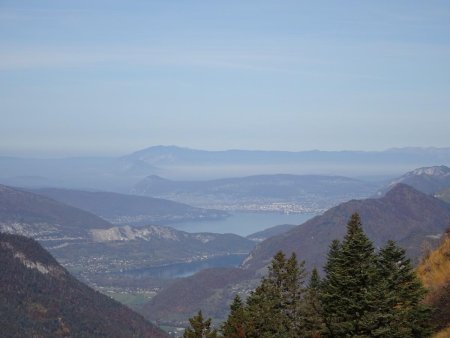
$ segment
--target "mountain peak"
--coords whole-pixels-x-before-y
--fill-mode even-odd
[[[424,167],[416,169],[407,174],[412,175],[420,176],[422,175],[429,176],[445,176],[450,175],[450,168],[444,165],[439,166],[425,167]]]
[[[450,188],[450,168],[444,165],[439,166],[423,167],[415,169],[393,180],[384,188],[380,190],[378,194],[381,195],[387,190],[400,183],[406,184],[426,194],[433,194],[446,188]]]
[[[419,195],[426,196],[425,194],[417,190],[411,186],[407,184],[401,183],[397,183],[386,193],[385,197],[390,198],[396,196],[415,195]]]
[[[447,204],[408,185],[402,183],[395,185],[384,197],[349,201],[332,208],[323,214],[312,219],[286,233],[268,239],[257,246],[252,253],[252,258],[247,261],[244,267],[252,269],[258,269],[266,265],[277,250],[282,249],[286,252],[295,252],[306,261],[307,267],[322,266],[326,256],[326,248],[333,239],[341,239],[345,234],[347,221],[352,213],[356,212],[360,214],[365,232],[377,246],[382,246],[388,240],[395,240],[406,249],[410,258],[416,258],[420,256],[420,244],[425,241],[431,241],[447,229],[450,218],[450,209]]]

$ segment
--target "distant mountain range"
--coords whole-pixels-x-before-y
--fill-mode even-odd
[[[137,337],[161,338],[169,336],[146,320],[123,305],[95,291],[83,284],[73,277],[46,251],[36,241],[20,236],[0,233],[0,318],[1,336],[6,337]]]
[[[350,201],[339,205],[291,230],[265,240],[258,244],[245,260],[241,268],[229,273],[230,275],[247,276],[236,280],[228,279],[216,285],[204,282],[218,279],[221,274],[220,270],[204,271],[201,276],[193,275],[188,281],[181,280],[173,284],[152,299],[144,308],[142,312],[148,319],[157,320],[164,318],[176,322],[184,315],[187,319],[194,313],[189,311],[194,308],[210,308],[210,302],[215,302],[214,313],[218,316],[227,314],[228,305],[232,298],[228,298],[231,290],[245,295],[258,280],[275,253],[280,249],[289,254],[295,252],[299,260],[305,260],[308,271],[314,266],[321,268],[325,261],[328,248],[333,239],[343,239],[348,219],[352,213],[357,212],[361,215],[364,229],[371,240],[380,248],[389,238],[395,240],[406,249],[409,256],[416,260],[421,254],[423,249],[438,243],[441,236],[450,223],[450,205],[431,196],[418,191],[406,184],[397,184],[384,197]],[[187,289],[189,284],[193,287],[192,293],[205,296],[194,299],[186,304],[183,298],[175,298],[171,296]]]
[[[373,184],[345,177],[335,176],[307,175],[296,175],[279,174],[275,175],[262,175],[202,181],[173,181],[154,175],[147,177],[134,186],[133,193],[140,195],[144,195],[174,200],[198,206],[237,210],[258,211],[307,212],[314,212],[321,211],[349,199],[366,197],[374,193],[376,189]]]
[[[210,151],[196,150],[172,146],[155,146],[120,157],[88,157],[53,159],[38,159],[7,157],[0,157],[0,184],[27,187],[60,187],[80,189],[93,189],[128,193],[134,184],[148,175],[158,175],[179,180],[201,180],[275,173],[335,175],[350,176],[372,176],[393,177],[414,168],[439,164],[450,165],[450,148],[404,148],[381,151],[301,151],[297,152],[279,151],[256,151],[242,150]]]
[[[162,199],[143,196],[138,196],[107,192],[97,192],[52,188],[31,189],[30,191],[50,198],[71,206],[90,212],[114,224],[121,225],[136,225],[157,224],[161,225],[174,223],[182,221],[203,220],[214,220],[227,217],[227,213],[222,211],[201,209],[184,204]]]
[[[377,193],[380,195],[390,190],[394,186],[399,183],[403,183],[413,187],[418,190],[427,194],[432,194],[437,193],[447,188],[450,188],[450,168],[446,166],[442,165],[440,166],[424,167],[416,169],[405,174],[400,177],[395,179],[390,182],[381,190]]]
[[[296,152],[290,151],[233,150],[217,151],[209,151],[192,149],[173,146],[154,146],[133,153],[120,159],[137,163],[143,163],[155,167],[160,167],[178,165],[186,165],[209,164],[215,163],[220,164],[257,164],[262,165],[272,163],[321,162],[329,163],[334,161],[343,163],[347,162],[353,163],[368,161],[372,163],[388,162],[393,163],[406,162],[415,163],[418,161],[431,161],[446,162],[450,153],[450,148],[395,148],[384,151],[321,151],[317,150]]]
[[[105,229],[111,227],[110,223],[90,213],[56,201],[47,197],[6,186],[0,185],[0,231],[5,231],[43,239],[47,236],[58,236],[63,237],[72,236],[81,236],[87,233],[91,229]]]

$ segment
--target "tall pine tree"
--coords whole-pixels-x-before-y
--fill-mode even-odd
[[[189,319],[190,325],[185,331],[182,338],[217,338],[218,336],[217,330],[211,328],[211,317],[205,320],[201,311],[199,311],[197,315]]]
[[[222,330],[223,337],[230,338],[246,338],[247,336],[248,317],[247,312],[241,299],[239,295],[236,295],[230,307],[230,313],[227,319],[222,326]]]
[[[405,250],[397,246],[394,241],[389,241],[379,252],[377,262],[377,268],[379,275],[377,292],[379,292],[379,310],[381,314],[378,318],[377,328],[373,332],[374,336],[393,337],[425,337],[430,334],[429,317],[429,311],[426,306],[422,304],[422,300],[425,293],[425,290],[417,277],[410,261],[406,256]]]
[[[404,250],[396,246],[394,242],[390,241],[376,255],[372,244],[363,232],[360,219],[358,214],[353,214],[347,226],[347,233],[342,243],[335,241],[331,245],[325,269],[326,275],[321,285],[320,297],[322,309],[322,316],[326,327],[325,334],[330,337],[427,337],[430,332],[428,324],[428,311],[421,303],[424,294],[424,290],[416,276],[409,259],[406,258]]]
[[[324,329],[324,325],[321,314],[322,314],[322,309],[320,301],[320,287],[321,281],[318,272],[316,268],[314,268],[311,275],[305,294],[302,304],[304,322],[303,329],[305,332],[306,336],[314,338],[319,337]]]
[[[325,268],[326,275],[322,283],[321,292],[322,311],[327,330],[327,335],[333,337],[357,337],[370,336],[374,326],[374,318],[377,314],[376,304],[377,302],[375,289],[376,285],[377,273],[375,262],[376,258],[373,245],[364,233],[362,227],[359,215],[355,213],[351,217],[347,225],[347,232],[342,244],[336,241],[332,243]]]
[[[304,266],[304,262],[298,263],[294,253],[288,260],[281,251],[275,255],[269,268],[268,276],[263,278],[261,283],[253,293],[247,298],[247,307],[249,319],[248,332],[247,337],[302,337],[303,328],[302,327],[303,320],[300,304],[304,291],[303,285],[305,276]]]

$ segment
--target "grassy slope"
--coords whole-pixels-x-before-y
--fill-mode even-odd
[[[439,338],[450,337],[450,228],[447,232],[446,237],[438,248],[430,253],[421,263],[417,268],[417,272],[424,285],[429,291],[426,297],[426,302],[436,309],[433,318],[433,324],[441,331],[434,337]]]

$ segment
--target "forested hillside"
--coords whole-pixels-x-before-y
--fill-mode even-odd
[[[0,325],[2,337],[149,337],[160,338],[169,336],[123,305],[95,291],[78,281],[56,262],[56,260],[35,241],[21,236],[0,233]]]
[[[384,197],[350,201],[339,205],[285,233],[268,239],[257,246],[243,265],[249,269],[259,269],[267,265],[278,250],[282,249],[288,252],[294,252],[305,260],[308,267],[322,266],[325,261],[326,247],[333,239],[342,238],[345,233],[345,222],[353,212],[358,212],[364,220],[364,229],[371,240],[378,246],[383,246],[388,239],[396,240],[407,252],[410,258],[417,258],[421,255],[424,242],[433,244],[446,229],[450,221],[450,205],[416,190],[406,184],[398,184],[389,191]]]

